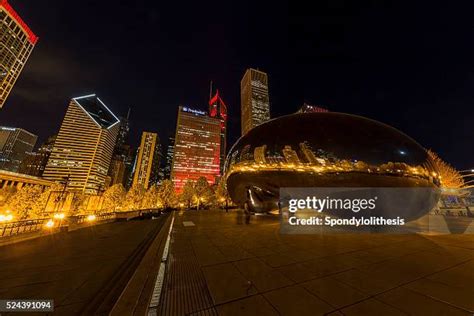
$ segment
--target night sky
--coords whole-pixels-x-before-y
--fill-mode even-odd
[[[40,39],[0,115],[0,124],[24,128],[40,136],[39,144],[48,136],[57,132],[71,97],[95,93],[117,114],[122,115],[131,107],[131,144],[136,145],[143,130],[156,131],[164,141],[174,133],[178,104],[206,110],[211,79],[230,108],[229,143],[233,143],[240,135],[240,80],[247,67],[258,68],[268,73],[272,117],[294,112],[305,102],[327,106],[331,111],[353,113],[378,120],[398,128],[460,169],[474,167],[474,25],[473,7],[446,6],[451,2],[419,2],[418,6],[402,1],[319,1],[316,8],[305,8],[294,3],[231,1],[121,1],[9,0],[12,5]]]

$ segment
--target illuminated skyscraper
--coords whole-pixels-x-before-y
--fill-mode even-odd
[[[220,145],[220,170],[221,176],[223,173],[226,156],[226,139],[227,117],[227,107],[222,99],[219,94],[219,90],[216,91],[215,95],[210,98],[209,105],[210,111],[209,113],[210,117],[218,118],[221,122]]]
[[[42,176],[53,148],[56,137],[55,135],[48,138],[39,148],[36,152],[29,153],[26,158],[22,162],[18,172],[21,173],[33,176],[41,177]]]
[[[21,163],[32,152],[37,140],[37,136],[23,129],[7,127],[2,126],[0,129],[0,169],[14,172],[18,171]]]
[[[243,135],[253,128],[269,120],[270,118],[270,110],[268,86],[268,77],[266,73],[250,68],[245,73],[241,81],[241,134]]]
[[[10,5],[7,0],[0,0],[0,76],[0,108],[2,108],[31,53],[34,47],[37,42],[38,38],[30,29],[26,24]]]
[[[179,106],[173,160],[171,176],[177,190],[180,191],[187,180],[196,180],[200,177],[205,177],[210,184],[214,184],[217,178],[220,174],[220,141],[221,131],[220,120],[215,118],[209,117],[206,112],[196,110]]]
[[[133,167],[133,157],[132,151],[128,142],[128,138],[130,129],[129,124],[130,108],[126,117],[120,117],[120,125],[117,138],[115,145],[111,163],[108,174],[110,178],[110,185],[121,184],[125,187],[127,187],[127,182]]]
[[[168,143],[168,145],[166,155],[166,159],[164,167],[164,179],[171,179],[171,171],[173,162],[174,152],[175,137],[170,137]]]
[[[95,94],[76,98],[71,100],[54,145],[53,150],[48,161],[43,177],[49,180],[62,181],[68,177],[67,189],[71,191],[81,191],[85,193],[95,194],[100,190],[104,189],[106,178],[119,128],[120,121],[97,96]]]
[[[300,160],[298,156],[296,151],[292,149],[293,148],[289,145],[285,145],[282,151],[287,163],[291,163],[298,164],[300,163]]]
[[[143,132],[136,162],[132,186],[141,185],[146,189],[153,184],[157,184],[159,179],[159,168],[161,155],[160,150],[160,141],[156,133],[148,132]]]

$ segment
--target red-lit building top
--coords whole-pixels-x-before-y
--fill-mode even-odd
[[[209,116],[214,118],[218,118],[220,121],[220,126],[221,130],[220,137],[220,170],[221,174],[223,173],[226,153],[226,129],[228,114],[227,110],[227,106],[221,97],[217,89],[214,96],[210,98],[209,105]]]
[[[38,38],[32,31],[8,2],[7,0],[0,0],[0,7],[3,7],[8,13],[17,23],[24,31],[27,35],[30,42],[34,45],[35,45],[38,40]]]
[[[306,103],[304,103],[300,110],[296,113],[321,113],[328,112],[330,111],[326,108],[321,106],[317,106]]]

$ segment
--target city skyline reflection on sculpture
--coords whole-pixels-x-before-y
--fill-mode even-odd
[[[236,204],[251,212],[266,212],[278,209],[279,193],[280,188],[297,187],[361,187],[428,188],[427,192],[437,192],[440,184],[440,179],[436,169],[424,148],[411,138],[394,128],[382,123],[359,116],[331,112],[327,113],[301,113],[279,117],[256,127],[240,138],[231,149],[227,157],[225,174],[230,197]],[[437,201],[431,196],[422,196],[419,191],[413,190],[413,196],[404,196],[405,201],[408,197],[416,209],[403,211],[408,219],[415,219],[427,213]],[[432,201],[427,205],[426,200]]]

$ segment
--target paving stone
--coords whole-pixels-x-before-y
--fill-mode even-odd
[[[263,316],[278,315],[278,313],[268,302],[263,296],[259,295],[255,295],[253,296],[235,301],[218,306],[217,310],[220,316],[239,316],[243,315],[250,316]]]
[[[354,269],[336,274],[335,273],[332,277],[339,281],[348,285],[364,293],[369,295],[378,294],[395,286],[393,283],[388,283],[384,281],[374,279],[372,275]]]
[[[293,315],[297,316],[310,315],[323,315],[333,310],[331,306],[315,296],[309,293],[307,290],[300,286],[292,286],[288,287],[282,288],[263,294],[278,311],[282,315],[286,315],[290,316]]]
[[[339,308],[356,303],[365,299],[369,296],[335,279],[330,277],[325,277],[327,278],[322,278],[303,283],[300,285],[302,286],[312,293],[330,304],[334,307]]]
[[[452,316],[461,315],[471,315],[473,314],[448,304],[432,299],[431,298],[405,288],[396,288],[396,289],[389,291],[377,296],[376,298],[381,301],[393,306],[397,306],[397,308],[411,315],[424,315],[439,316],[448,315]]]
[[[404,287],[417,292],[433,298],[437,300],[443,301],[468,311],[474,314],[474,287],[470,286],[461,288],[452,286],[439,282],[427,279],[421,279],[406,285]]]
[[[203,272],[210,292],[215,304],[219,304],[252,295],[257,293],[255,286],[248,280],[244,278],[234,265],[229,263],[203,267]]]
[[[251,306],[260,314],[277,312],[281,315],[314,315],[328,313],[332,315],[397,315],[401,314],[430,315],[442,314],[449,315],[472,310],[474,291],[472,286],[474,277],[474,236],[454,235],[424,236],[413,234],[370,234],[280,235],[278,218],[269,216],[252,217],[247,225],[242,214],[239,222],[236,212],[205,211],[201,212],[183,212],[183,221],[193,221],[197,228],[181,227],[175,228],[182,233],[179,238],[187,241],[174,252],[172,243],[171,255],[186,256],[196,253],[200,260],[209,291],[220,314],[235,312],[240,315],[251,314],[254,310]]]
[[[254,257],[254,256],[242,248],[237,246],[227,247],[219,246],[218,249],[223,255],[227,261],[236,261]]]
[[[234,264],[247,280],[250,280],[260,292],[265,292],[274,289],[290,285],[293,283],[292,281],[276,270],[271,268],[259,259],[253,258],[255,259],[249,259],[236,262]]]
[[[385,316],[392,316],[407,315],[399,310],[393,307],[378,301],[374,299],[370,299],[350,306],[341,310],[342,313],[347,316],[372,316],[370,315],[378,316],[382,315]]]
[[[249,253],[255,256],[261,257],[262,256],[267,256],[275,253],[274,251],[267,247],[255,247],[257,248],[253,248],[247,249],[248,253]]]
[[[290,279],[297,283],[298,283],[314,279],[318,277],[321,277],[321,273],[309,267],[303,263],[297,263],[293,264],[280,267],[275,269]]]
[[[428,279],[446,284],[454,287],[463,288],[472,288],[474,285],[474,260],[472,260],[467,262],[445,270],[427,277]]]

